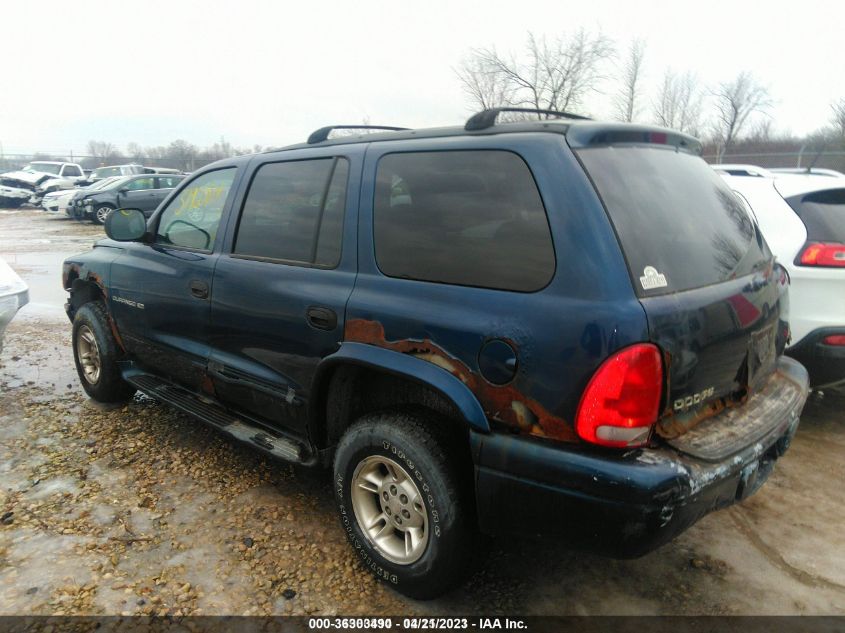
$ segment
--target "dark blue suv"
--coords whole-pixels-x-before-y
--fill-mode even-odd
[[[99,401],[124,401],[140,389],[279,459],[331,468],[342,527],[364,565],[410,597],[431,598],[457,583],[468,566],[474,533],[557,534],[576,547],[620,557],[640,555],[671,539],[708,512],[743,499],[760,487],[795,432],[808,390],[805,368],[781,354],[788,339],[786,279],[744,206],[700,157],[700,142],[674,131],[637,125],[593,122],[562,113],[534,112],[535,119],[497,124],[498,108],[477,114],[462,128],[391,130],[329,139],[330,127],[316,131],[305,144],[218,162],[189,176],[147,221],[138,210],[118,210],[105,222],[109,239],[65,262],[64,275],[77,369],[87,394]]]

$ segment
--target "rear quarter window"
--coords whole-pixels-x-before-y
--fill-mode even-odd
[[[482,151],[446,151],[387,154],[378,164],[374,209],[374,232],[376,260],[381,271],[388,276],[426,281],[527,292],[539,290],[549,283],[555,271],[555,256],[545,208],[529,168],[519,156],[507,151],[486,150]]]
[[[807,229],[808,241],[845,243],[845,189],[834,189],[832,190],[820,191],[791,198],[786,200],[804,223]]]
[[[666,294],[710,285],[747,274],[768,263],[770,253],[748,209],[716,172],[698,156],[670,147],[654,145],[592,147],[575,151],[593,182],[607,210],[627,260],[633,284],[639,296]]]

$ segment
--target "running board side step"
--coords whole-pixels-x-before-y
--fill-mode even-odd
[[[257,448],[277,458],[290,462],[303,464],[307,462],[307,452],[302,445],[289,439],[273,433],[233,415],[217,404],[204,399],[153,375],[133,372],[125,376],[125,380],[142,392],[150,397],[164,402],[224,432],[238,440]]]

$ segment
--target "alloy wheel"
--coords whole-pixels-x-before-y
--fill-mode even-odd
[[[357,523],[370,544],[391,562],[402,565],[410,565],[423,555],[429,540],[429,523],[423,497],[409,473],[395,461],[383,456],[370,456],[360,462],[354,472],[352,479],[351,499]]]
[[[83,325],[78,329],[76,346],[77,354],[84,378],[91,384],[96,384],[100,377],[101,365],[101,360],[99,348],[92,330],[87,325]]]

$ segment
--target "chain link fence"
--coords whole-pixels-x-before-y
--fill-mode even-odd
[[[187,172],[191,172],[222,158],[177,157],[145,158],[139,160],[130,158],[121,158],[105,161],[100,157],[85,155],[37,152],[33,154],[0,154],[0,173],[15,170],[34,160],[55,160],[78,163],[87,169],[118,164],[138,163],[150,167],[172,168]],[[721,163],[737,163],[754,165],[765,168],[783,167],[788,168],[812,166],[818,168],[832,169],[845,173],[845,151],[832,150],[819,153],[815,151],[793,152],[778,152],[728,153],[722,157]],[[711,163],[717,162],[717,156],[713,154],[704,154],[704,159]]]
[[[765,152],[743,153],[728,153],[721,158],[721,163],[734,163],[754,165],[765,168],[783,168],[810,167],[831,169],[845,173],[845,151],[827,151],[819,153],[815,151],[805,151],[803,152]],[[713,154],[705,154],[704,159],[711,163],[717,162],[717,156]]]

